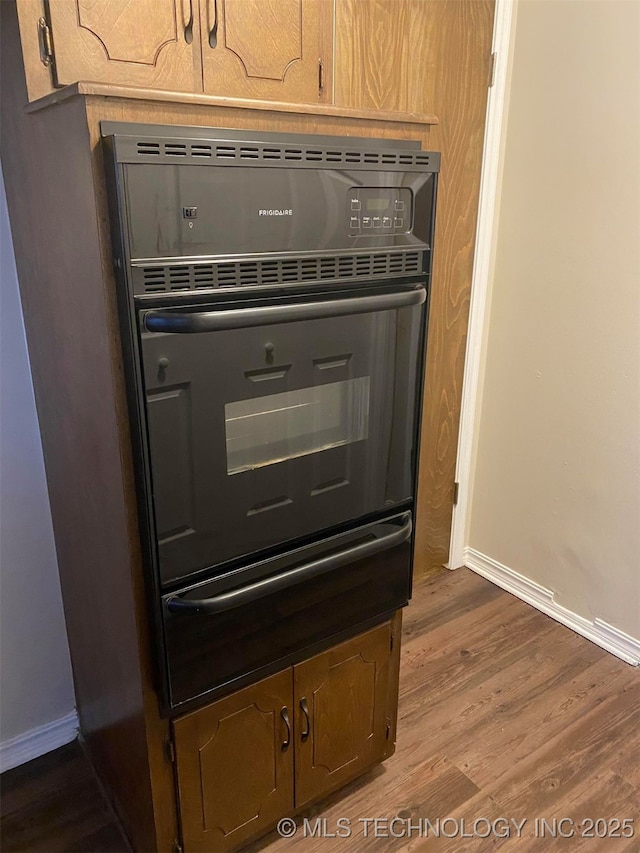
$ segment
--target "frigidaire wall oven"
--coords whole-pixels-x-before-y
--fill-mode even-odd
[[[387,617],[410,598],[414,507],[427,306],[439,154],[422,151],[416,142],[257,133],[230,130],[103,123],[108,174],[143,543],[157,651],[160,694],[166,714],[207,700],[291,663]]]

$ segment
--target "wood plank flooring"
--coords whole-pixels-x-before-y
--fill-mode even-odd
[[[3,851],[33,851],[39,853],[56,853],[61,850],[76,853],[127,853],[130,849],[104,797],[89,763],[77,741],[26,764],[6,772],[0,777],[2,818],[1,823],[1,847]]]
[[[494,851],[525,853],[568,850],[588,853],[640,851],[640,672],[467,570],[442,573],[417,585],[412,603],[405,611],[397,753],[387,762],[322,803],[296,817],[298,830],[293,838],[281,838],[274,832],[252,845],[246,853],[349,853]],[[77,745],[70,746],[2,775],[3,851],[118,853],[128,850]],[[613,819],[633,821],[634,838],[581,837],[587,819],[602,819],[592,833],[616,830]],[[561,831],[573,837],[541,837],[536,819],[546,819],[549,825],[562,818]],[[324,837],[304,835],[304,820]],[[492,833],[483,839],[492,821],[505,838]],[[364,818],[382,818],[377,827],[369,822],[366,836]],[[349,838],[328,835],[349,829]]]

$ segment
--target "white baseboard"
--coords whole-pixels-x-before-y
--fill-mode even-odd
[[[553,591],[540,585],[510,568],[467,546],[464,551],[464,565],[524,601],[630,664],[636,666],[640,665],[640,640],[630,636],[597,617],[590,620],[556,603]]]
[[[0,773],[25,763],[72,741],[77,737],[79,726],[77,714],[75,710],[64,716],[0,743]]]

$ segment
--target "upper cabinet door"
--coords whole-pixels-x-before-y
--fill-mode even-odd
[[[198,0],[85,0],[49,0],[48,11],[52,32],[54,56],[53,69],[56,85],[61,86],[81,81],[102,82],[116,85],[184,91],[202,91],[197,47],[199,39]]]
[[[302,103],[332,103],[333,0],[201,0],[204,89],[207,94],[254,99],[263,99]]]

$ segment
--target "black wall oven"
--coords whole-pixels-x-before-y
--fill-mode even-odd
[[[418,143],[250,133],[226,130],[103,123],[103,133],[112,210],[115,256],[150,607],[156,640],[161,702],[166,713],[192,706],[306,656],[389,615],[409,601],[420,410],[438,155],[421,151]]]

